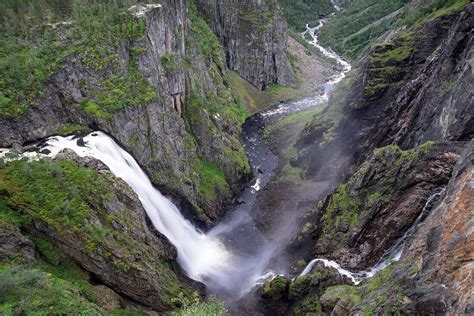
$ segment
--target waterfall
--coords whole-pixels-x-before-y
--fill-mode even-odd
[[[349,278],[356,285],[363,281],[376,275],[380,271],[384,269],[392,263],[400,260],[407,240],[416,230],[418,224],[424,220],[438,198],[444,194],[445,188],[431,195],[426,201],[422,210],[414,222],[401,238],[399,238],[391,248],[386,253],[377,264],[368,270],[359,272],[352,272],[342,268],[337,262],[328,259],[318,258],[312,260],[298,276],[303,276],[309,273],[317,262],[322,262],[325,267],[336,269],[340,274]]]
[[[250,216],[245,212],[236,212],[234,217],[228,221],[224,220],[218,225],[206,234],[194,227],[192,223],[184,218],[177,207],[154,187],[147,176],[132,156],[115,143],[113,139],[101,132],[93,132],[83,138],[81,143],[75,136],[63,137],[59,136],[51,137],[41,144],[39,152],[27,151],[20,155],[15,154],[13,150],[7,149],[0,149],[0,158],[8,161],[23,158],[35,160],[45,157],[55,158],[58,153],[65,149],[73,150],[79,157],[92,157],[104,163],[114,175],[124,180],[137,195],[154,227],[167,238],[177,249],[179,264],[190,278],[203,282],[210,291],[225,296],[236,298],[246,293],[256,285],[260,284],[276,274],[272,271],[265,270],[274,250],[274,246],[268,245],[256,230]],[[255,185],[246,189],[249,199],[255,199],[255,191],[268,182],[270,176],[266,176],[265,182],[257,181]],[[228,241],[232,233],[237,234],[231,238],[238,240],[247,246],[242,248],[231,245],[232,251],[223,243]],[[263,156],[263,160],[269,157]]]
[[[176,206],[159,192],[152,184],[146,175],[132,156],[115,143],[113,139],[101,132],[94,132],[84,137],[85,146],[79,146],[76,139],[72,136],[66,137],[52,137],[47,140],[45,149],[50,150],[49,157],[54,157],[63,149],[71,149],[80,157],[92,157],[101,161],[109,168],[114,175],[124,180],[138,196],[147,214],[155,228],[161,233],[166,236],[177,249],[179,263],[189,277],[207,284],[211,280],[225,286],[228,281],[228,270],[235,258],[218,239],[208,236],[197,229],[190,222],[184,218]]]

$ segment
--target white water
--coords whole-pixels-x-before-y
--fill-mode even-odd
[[[336,53],[330,48],[326,48],[321,45],[318,40],[318,36],[317,34],[319,30],[324,24],[326,21],[320,18],[318,26],[312,28],[306,25],[306,29],[301,35],[304,39],[307,34],[314,40],[309,40],[309,43],[319,49],[323,54],[325,56],[329,58],[334,59],[343,67],[343,70],[326,84],[325,95],[327,96],[330,92],[334,85],[341,81],[345,77],[346,73],[351,70],[351,65],[340,56]]]
[[[333,6],[334,7],[336,11],[341,11],[341,6],[337,4],[335,0],[332,0],[330,1]]]
[[[222,279],[225,275],[226,269],[234,257],[219,240],[208,236],[199,231],[187,220],[181,214],[175,205],[154,188],[146,175],[132,156],[121,148],[109,137],[101,132],[95,132],[84,137],[85,147],[77,146],[77,140],[72,137],[53,137],[48,139],[46,148],[52,152],[46,155],[27,153],[27,158],[34,159],[43,156],[55,157],[63,149],[71,149],[80,157],[92,157],[101,161],[109,168],[114,175],[123,179],[133,190],[138,196],[148,216],[157,230],[166,236],[177,249],[178,255],[178,262],[191,278],[204,282],[208,279]]]
[[[263,251],[259,251],[258,256],[232,253],[220,239],[219,234],[230,229],[227,223],[222,223],[206,234],[195,228],[192,223],[184,218],[177,207],[154,187],[146,175],[132,156],[115,143],[113,139],[101,132],[94,132],[83,138],[84,145],[79,146],[74,136],[64,137],[57,136],[47,139],[45,147],[42,147],[40,153],[34,152],[27,152],[17,155],[11,149],[0,149],[0,157],[7,161],[25,158],[31,160],[35,160],[46,157],[55,158],[58,153],[65,149],[72,149],[79,157],[92,157],[101,161],[107,166],[114,175],[124,180],[138,196],[148,216],[156,229],[168,238],[171,243],[177,248],[179,263],[189,277],[204,283],[213,291],[227,295],[243,295],[256,285],[275,275],[274,271],[265,271],[265,267],[270,259],[274,248],[265,245]],[[257,182],[252,190],[260,190],[260,182]]]
[[[325,267],[336,269],[340,274],[347,277],[356,285],[365,280],[373,277],[379,272],[387,267],[392,263],[400,260],[407,240],[416,230],[418,224],[426,217],[428,213],[433,207],[432,203],[434,200],[444,194],[445,188],[442,189],[442,190],[431,195],[427,200],[422,210],[410,228],[405,233],[391,248],[381,259],[375,266],[368,270],[359,272],[352,272],[341,267],[337,262],[321,258],[317,258],[312,260],[298,276],[303,276],[309,273],[313,268],[317,262],[322,262]]]
[[[351,65],[335,52],[329,48],[325,48],[319,43],[317,33],[324,24],[326,20],[321,19],[318,26],[312,28],[306,25],[306,30],[300,35],[306,39],[305,35],[309,34],[312,39],[307,42],[321,51],[324,56],[336,60],[337,62],[342,68],[341,72],[332,77],[329,81],[324,84],[324,93],[321,95],[316,95],[308,97],[295,101],[281,104],[274,108],[260,113],[264,117],[269,117],[277,115],[282,115],[296,112],[308,109],[324,103],[328,103],[331,92],[334,90],[335,85],[341,81],[351,69]],[[335,5],[336,10],[339,11],[338,7]]]

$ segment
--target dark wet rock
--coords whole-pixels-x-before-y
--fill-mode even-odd
[[[0,262],[12,260],[27,265],[31,265],[36,262],[35,253],[35,246],[33,242],[21,233],[21,231],[16,227],[10,224],[0,221]]]
[[[335,269],[331,268],[327,268],[321,263],[317,263],[307,275],[303,276],[297,276],[294,280],[289,280],[281,276],[277,277],[263,285],[262,290],[260,305],[261,310],[264,315],[305,315],[309,313],[313,313],[320,314],[322,311],[319,299],[328,287],[340,284],[349,284],[350,280],[343,276]]]
[[[208,21],[224,47],[227,65],[250,83],[261,89],[275,83],[284,84],[293,84],[297,82],[296,78],[286,57],[286,53],[288,34],[287,26],[277,6],[273,0],[266,0],[262,1],[252,0],[239,1],[227,0],[212,1],[206,0],[197,0],[198,9]]]

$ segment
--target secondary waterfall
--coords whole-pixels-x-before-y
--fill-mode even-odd
[[[356,285],[364,280],[372,277],[382,270],[389,266],[393,262],[399,261],[402,255],[407,240],[416,230],[418,224],[424,220],[439,197],[444,194],[445,188],[431,195],[426,201],[422,210],[414,222],[401,238],[399,238],[386,254],[382,257],[378,263],[369,270],[358,272],[352,272],[341,267],[337,262],[321,258],[313,259],[298,276],[304,276],[310,272],[317,262],[322,262],[324,266],[336,269],[340,274],[349,278]]]

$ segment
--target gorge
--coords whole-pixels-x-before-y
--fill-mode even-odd
[[[34,15],[27,21],[41,27],[25,30],[8,19],[23,19],[24,6],[11,3],[2,6],[8,16],[1,21],[7,36],[2,46],[0,128],[0,196],[0,314],[51,314],[292,315],[341,315],[424,314],[468,315],[474,311],[473,290],[473,156],[472,31],[474,6],[466,0],[398,1],[384,5],[377,1],[293,1],[164,1],[139,5],[134,1],[91,1],[91,10],[72,0],[62,7],[32,1],[30,6],[56,23]],[[102,40],[82,19],[93,19],[106,35]],[[34,87],[18,80],[20,72]],[[29,41],[43,31],[37,45]],[[11,60],[25,61],[19,70]],[[40,76],[44,61],[48,75]],[[318,9],[319,14],[309,12],[306,6]],[[297,17],[311,18],[302,25]]]

